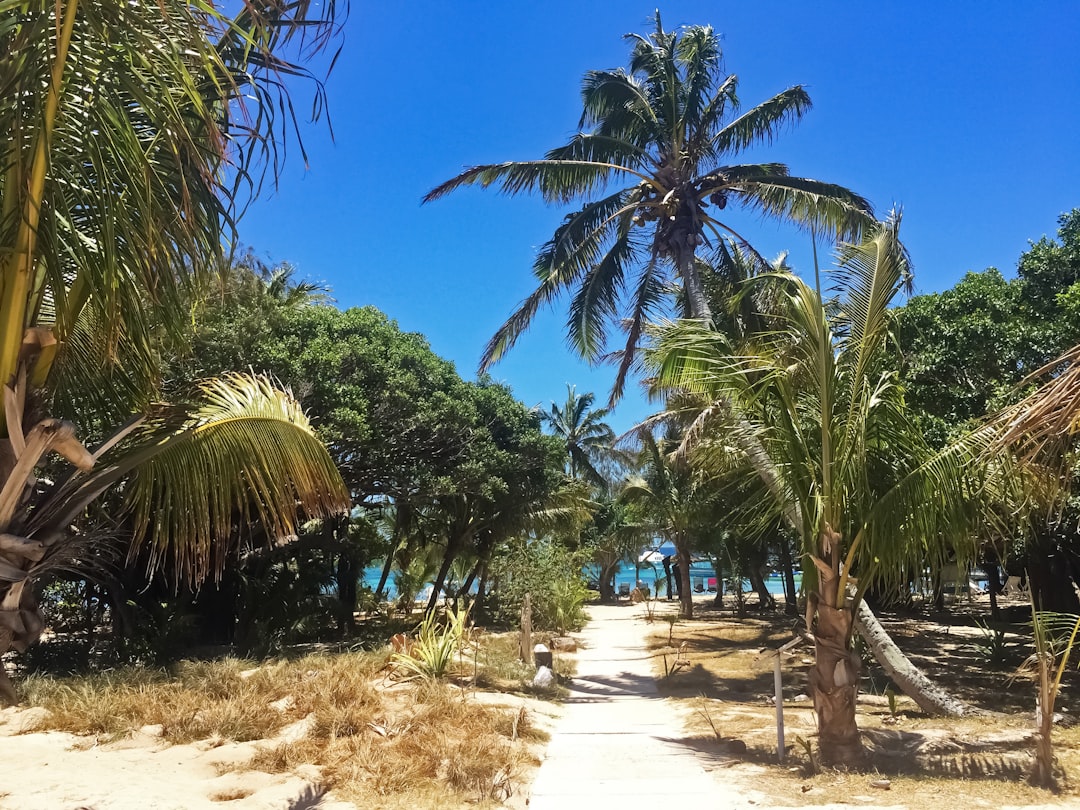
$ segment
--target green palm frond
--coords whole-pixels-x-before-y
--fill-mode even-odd
[[[603,351],[607,337],[605,324],[614,319],[624,285],[625,269],[631,264],[636,252],[632,234],[633,225],[629,217],[623,217],[616,227],[614,241],[602,258],[586,272],[576,293],[571,300],[568,313],[567,332],[569,340],[581,356],[589,360],[595,360]]]
[[[123,481],[123,496],[134,522],[133,552],[146,546],[152,567],[167,565],[179,575],[197,581],[221,569],[235,526],[246,532],[255,524],[270,538],[286,538],[296,533],[300,516],[315,517],[341,512],[349,507],[349,496],[332,461],[293,396],[262,377],[236,374],[203,382],[200,401],[191,411],[166,410],[150,417],[103,456],[92,472],[74,476],[29,522],[32,534],[62,532],[92,500]]]
[[[639,188],[620,191],[584,206],[581,210],[568,215],[552,237],[541,249],[534,264],[534,273],[541,282],[540,286],[523,301],[485,346],[479,366],[482,373],[506,353],[526,330],[540,307],[551,302],[583,276],[602,264],[604,269],[600,276],[609,279],[622,273],[621,262],[633,256],[634,246],[629,234],[629,209],[640,194]],[[602,318],[598,312],[586,312],[581,316],[595,324]],[[616,243],[604,250],[614,237]]]
[[[752,210],[758,210],[767,215],[788,221],[839,241],[859,238],[874,222],[871,204],[864,198],[841,186],[805,178],[764,176],[759,178],[747,177],[740,180],[739,187],[744,204]]]
[[[14,56],[0,61],[0,122],[5,148],[0,183],[0,273],[0,379],[11,379],[25,327],[52,328],[61,345],[74,334],[84,310],[92,311],[97,333],[111,349],[126,341],[128,360],[148,357],[152,330],[161,325],[180,332],[183,294],[192,277],[207,272],[221,260],[222,228],[229,234],[246,203],[242,188],[257,195],[263,177],[280,169],[278,130],[292,115],[283,76],[310,74],[278,53],[302,41],[307,56],[327,45],[335,35],[335,2],[319,5],[303,1],[242,8],[234,18],[211,5],[174,2],[24,2],[0,3],[0,52]],[[52,353],[42,353],[32,376],[35,385],[45,384],[51,373]],[[316,116],[321,112],[322,87],[316,82]],[[146,368],[132,368],[134,378],[146,378]]]
[[[643,135],[655,137],[658,131],[659,122],[647,91],[636,78],[619,69],[610,71],[602,70],[587,72],[583,78],[581,91],[583,111],[578,128],[594,127],[597,135],[635,141]]]
[[[710,138],[710,146],[717,157],[738,152],[760,144],[772,145],[782,127],[796,123],[811,109],[812,103],[804,87],[797,85],[779,93],[770,99],[759,104],[725,125]]]
[[[636,289],[630,302],[628,317],[622,322],[626,337],[625,346],[619,351],[609,355],[604,359],[617,363],[617,369],[608,405],[613,407],[622,395],[628,375],[638,361],[639,355],[638,348],[647,325],[660,309],[668,294],[668,288],[659,270],[655,252],[640,274]]]
[[[525,192],[539,192],[547,202],[568,202],[602,189],[613,175],[630,175],[644,182],[650,182],[648,175],[631,168],[614,164],[584,160],[540,160],[536,161],[520,161],[471,167],[452,179],[438,186],[426,194],[422,201],[431,202],[463,186],[478,185],[483,189],[496,184],[505,193],[513,195]]]

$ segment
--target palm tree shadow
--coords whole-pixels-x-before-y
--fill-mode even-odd
[[[316,810],[320,805],[322,800],[328,792],[328,788],[321,785],[308,785],[297,797],[290,801],[286,810]]]
[[[910,732],[867,728],[862,733],[871,755],[869,764],[877,774],[893,776],[928,776],[1013,782],[1025,779],[1031,771],[1032,755],[1029,742],[1021,738],[997,740],[963,740],[950,737],[939,737]],[[661,737],[662,742],[688,750],[699,758],[707,758],[713,767],[743,762],[766,766],[777,766],[776,747],[765,745],[745,745],[740,739],[728,738],[719,740],[705,737]],[[792,748],[788,745],[788,766],[800,764],[798,757],[792,757]]]

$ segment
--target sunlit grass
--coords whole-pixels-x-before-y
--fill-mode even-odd
[[[466,687],[434,681],[405,684],[390,678],[389,650],[374,652],[309,655],[292,660],[261,663],[232,659],[209,662],[183,662],[168,671],[134,667],[87,677],[28,676],[20,686],[24,705],[45,707],[50,713],[38,727],[115,739],[148,726],[161,726],[161,738],[170,744],[202,740],[261,741],[255,758],[242,766],[280,773],[315,764],[320,770],[322,784],[363,807],[374,797],[391,797],[402,806],[433,806],[449,796],[467,803],[502,801],[515,791],[523,773],[536,762],[529,746],[541,737],[524,708],[510,709],[481,705]],[[519,674],[502,639],[489,636],[478,648],[474,663],[483,680],[496,681]],[[308,733],[298,740],[274,739],[288,726],[304,719]]]

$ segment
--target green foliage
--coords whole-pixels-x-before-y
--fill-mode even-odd
[[[427,613],[417,629],[412,647],[408,652],[394,654],[391,658],[397,669],[405,673],[406,679],[439,680],[449,675],[456,654],[461,646],[468,618],[468,609],[448,612],[444,617],[439,617],[434,610]]]
[[[931,440],[939,445],[969,424],[1017,398],[1015,388],[1022,380],[1080,341],[1080,208],[1059,217],[1058,241],[1044,238],[1032,244],[1018,261],[1016,277],[1007,281],[996,268],[966,274],[950,291],[912,297],[897,313],[900,344],[904,350],[903,372],[911,408],[919,415]]]
[[[587,618],[583,608],[588,592],[581,574],[583,561],[580,553],[570,551],[560,544],[548,538],[535,539],[521,538],[511,542],[492,560],[492,578],[499,584],[494,596],[496,603],[496,615],[511,626],[517,626],[525,594],[531,595],[533,629],[557,631],[561,633],[582,628]]]
[[[987,666],[998,668],[1005,666],[1012,657],[1013,650],[1006,640],[1006,630],[994,627],[988,622],[975,621],[981,636],[971,644]]]

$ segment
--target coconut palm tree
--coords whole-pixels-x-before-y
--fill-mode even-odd
[[[314,13],[308,1],[244,6],[232,18],[210,4],[165,0],[153,3],[24,0],[0,3],[0,189],[0,384],[5,405],[0,431],[0,653],[34,642],[41,628],[31,583],[52,565],[70,564],[86,534],[79,527],[85,508],[108,490],[122,490],[135,540],[148,540],[152,563],[171,564],[179,575],[199,580],[224,558],[219,544],[238,524],[263,523],[269,535],[291,534],[299,509],[310,516],[344,509],[349,501],[339,476],[294,400],[264,379],[238,375],[203,384],[198,397],[182,407],[153,406],[158,370],[155,332],[181,333],[184,289],[222,262],[222,227],[232,228],[240,206],[278,166],[282,144],[274,139],[275,111],[287,100],[282,77],[306,72],[278,55],[297,45],[318,49],[333,38],[333,2]],[[113,418],[136,413],[119,431],[107,427]],[[55,465],[47,454],[58,453],[71,466]],[[0,690],[13,697],[5,677],[0,677]]]
[[[466,185],[497,186],[507,193],[539,192],[548,202],[569,203],[583,199],[582,209],[570,213],[538,254],[533,268],[540,284],[489,341],[479,367],[486,369],[512,347],[542,305],[573,289],[567,326],[570,342],[583,357],[596,361],[605,352],[608,327],[614,322],[627,333],[613,398],[621,391],[647,320],[662,310],[676,282],[682,315],[708,321],[711,313],[695,257],[699,247],[728,236],[750,250],[750,245],[723,216],[728,205],[789,221],[841,238],[856,237],[872,220],[870,203],[845,187],[795,176],[781,163],[730,164],[726,161],[751,146],[771,143],[785,125],[798,121],[811,108],[810,98],[802,86],[791,87],[745,112],[740,112],[736,76],[723,73],[719,36],[708,26],[691,26],[679,32],[664,31],[658,12],[651,35],[627,34],[632,45],[628,69],[589,71],[582,82],[583,111],[577,135],[539,160],[517,161],[472,167],[427,193],[428,202]]]
[[[901,587],[911,567],[943,563],[947,551],[969,558],[974,554],[974,528],[985,518],[984,501],[1001,496],[1017,483],[1000,464],[975,464],[971,444],[931,454],[904,408],[903,393],[886,361],[893,326],[889,307],[909,278],[908,259],[898,240],[898,219],[891,219],[858,245],[845,245],[838,250],[837,303],[823,301],[820,291],[792,275],[785,276],[781,327],[737,342],[690,321],[671,326],[659,335],[654,361],[661,385],[688,391],[720,404],[730,433],[753,432],[730,443],[745,454],[748,465],[801,539],[805,586],[810,593],[807,621],[815,642],[816,660],[809,679],[817,713],[822,760],[834,763],[859,763],[864,753],[854,715],[860,662],[851,645],[864,590],[874,581],[887,590]]]
[[[605,463],[611,460],[615,438],[613,429],[603,420],[610,412],[608,408],[594,409],[595,394],[591,393],[576,395],[576,387],[568,385],[566,402],[561,406],[553,401],[549,410],[540,414],[542,420],[565,447],[567,455],[567,472],[571,478],[584,480],[596,487],[605,488],[610,484],[602,469]]]
[[[693,618],[693,599],[690,574],[691,551],[705,526],[712,524],[714,516],[710,507],[717,490],[707,470],[692,464],[686,456],[677,452],[679,442],[666,437],[658,440],[648,429],[643,428],[638,431],[641,448],[641,475],[628,478],[620,494],[620,500],[641,505],[656,531],[675,546],[679,570],[680,618]]]

